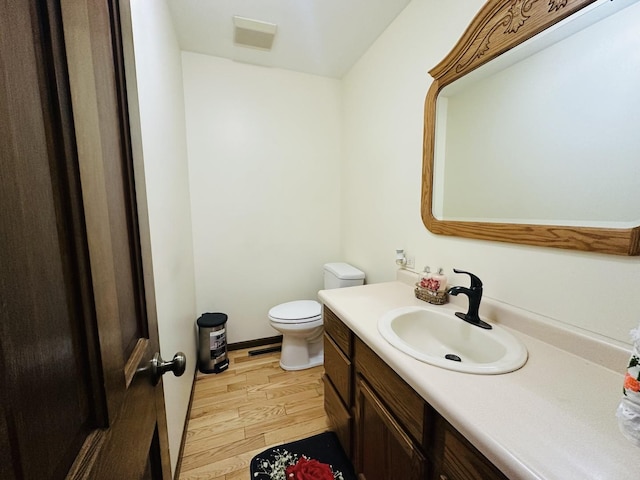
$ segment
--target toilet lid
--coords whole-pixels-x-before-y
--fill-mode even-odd
[[[321,315],[321,305],[318,301],[303,300],[299,301],[294,301],[278,305],[270,309],[269,313],[269,317],[276,321],[285,323],[290,322],[310,321],[319,318]]]

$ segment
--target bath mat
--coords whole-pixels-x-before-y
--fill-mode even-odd
[[[325,432],[311,437],[270,448],[252,458],[250,467],[251,479],[256,480],[288,480],[292,478],[311,478],[321,480],[356,480],[356,476],[349,460],[343,450],[334,432]],[[287,477],[286,471],[289,466],[290,472],[296,472],[297,477]]]

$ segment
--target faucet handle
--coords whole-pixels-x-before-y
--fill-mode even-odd
[[[466,274],[470,276],[471,282],[470,288],[473,289],[482,289],[483,285],[481,280],[475,275],[473,273],[461,270],[455,268],[452,270],[456,273],[461,274]]]

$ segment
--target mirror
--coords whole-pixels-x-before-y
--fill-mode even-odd
[[[425,122],[422,214],[425,225],[433,233],[624,255],[640,255],[640,162],[636,161],[640,147],[640,96],[634,87],[640,83],[640,40],[635,32],[640,19],[639,0],[593,1],[541,0],[535,1],[489,0],[474,19],[454,49],[430,74],[435,78],[425,102]]]

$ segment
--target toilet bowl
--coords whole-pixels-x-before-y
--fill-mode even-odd
[[[268,316],[271,327],[283,335],[280,365],[284,370],[300,370],[317,366],[323,364],[324,357],[323,344],[323,330],[322,307],[319,302],[312,300],[297,300],[277,305],[269,310]],[[351,265],[344,263],[329,263],[324,265],[324,289],[340,288],[364,284],[364,273]]]
[[[272,327],[279,331],[283,336],[280,365],[285,370],[299,370],[309,368],[323,364],[323,322],[321,312],[321,304],[316,301],[307,300],[284,303],[270,309],[268,316]]]

